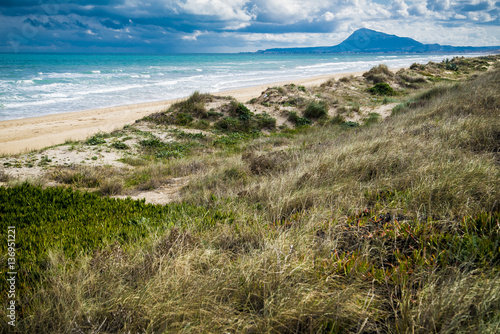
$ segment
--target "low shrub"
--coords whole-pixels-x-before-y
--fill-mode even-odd
[[[114,148],[117,149],[122,150],[130,148],[128,145],[122,142],[114,142],[110,145]]]
[[[381,82],[376,84],[368,90],[373,94],[376,95],[387,95],[391,96],[395,94],[394,90],[393,89],[389,84]]]
[[[301,117],[294,111],[293,111],[288,114],[288,120],[297,126],[303,126],[312,124],[312,122],[309,118],[305,117]]]
[[[106,196],[118,195],[122,193],[123,189],[123,184],[121,180],[114,179],[112,180],[106,180],[101,183],[98,191],[101,195]]]
[[[318,119],[327,116],[328,112],[327,106],[325,102],[323,101],[318,102],[314,101],[311,101],[307,106],[304,112],[304,116],[310,119]]]
[[[106,143],[106,140],[104,138],[107,136],[104,134],[99,133],[89,138],[84,142],[88,145],[94,146]]]
[[[351,121],[349,121],[341,123],[341,126],[345,128],[354,128],[359,127],[359,123]]]
[[[261,129],[265,129],[274,130],[276,127],[276,119],[270,116],[270,115],[266,113],[263,113],[255,115],[256,122],[258,123],[258,128]]]
[[[390,80],[395,75],[388,69],[387,65],[382,64],[375,67],[374,67],[367,72],[366,72],[362,75],[369,81],[373,82],[375,84],[385,82]]]

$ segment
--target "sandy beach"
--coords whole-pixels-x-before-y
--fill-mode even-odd
[[[82,140],[98,132],[109,132],[120,128],[150,114],[167,109],[170,105],[179,100],[168,100],[164,101],[127,105],[76,112],[63,113],[39,117],[4,121],[0,121],[0,154],[19,154],[46,147],[61,144],[69,140]],[[251,87],[214,93],[213,95],[232,96],[241,102],[245,102],[260,95],[262,91],[269,87],[291,83],[308,87],[316,86],[332,78],[336,79],[350,75],[359,76],[364,72],[353,72],[351,73],[338,73],[288,81],[270,83]]]

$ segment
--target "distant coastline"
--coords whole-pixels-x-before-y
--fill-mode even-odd
[[[323,54],[383,54],[387,53],[408,54],[431,54],[452,52],[453,53],[500,53],[500,46],[483,46],[479,47],[465,46],[457,46],[434,44],[424,44],[408,37],[400,37],[395,35],[391,35],[364,28],[357,30],[345,40],[339,44],[334,46],[307,47],[285,48],[276,48],[256,51],[257,54],[288,54],[299,53],[312,54],[316,53]]]

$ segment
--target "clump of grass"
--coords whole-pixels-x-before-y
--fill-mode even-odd
[[[121,150],[129,149],[130,147],[126,144],[123,142],[113,142],[111,145],[112,147],[116,149]]]
[[[61,167],[57,168],[50,172],[49,177],[55,181],[59,182],[59,183],[71,185],[76,187],[93,188],[97,188],[105,177],[102,168],[79,167],[65,168]]]
[[[7,182],[11,180],[11,176],[3,169],[0,169],[0,182]]]
[[[309,118],[305,117],[300,117],[295,111],[291,111],[288,115],[288,120],[297,126],[303,126],[312,124],[312,122]]]
[[[121,180],[115,179],[108,179],[100,183],[98,192],[102,195],[104,196],[108,196],[117,195],[121,194],[123,190],[123,184]]]
[[[352,121],[347,121],[340,124],[343,128],[354,128],[359,127],[359,123]]]
[[[288,154],[282,151],[281,151],[260,155],[256,155],[252,152],[248,152],[242,156],[242,160],[248,163],[250,170],[253,174],[260,175],[268,173],[276,172],[280,172],[286,169],[288,164]]]
[[[408,71],[404,69],[402,69],[396,73],[396,77],[399,83],[405,86],[413,88],[419,87],[411,84],[419,84],[417,83],[423,84],[427,83],[427,82],[426,78],[411,71]]]
[[[318,119],[324,117],[328,115],[327,104],[323,101],[311,101],[307,106],[304,112],[304,116],[310,119]]]
[[[122,162],[131,166],[137,167],[138,166],[143,166],[147,164],[147,161],[142,158],[138,157],[133,157],[130,156],[126,157],[118,159],[118,161]]]
[[[151,121],[158,124],[173,124],[185,126],[191,124],[196,119],[206,119],[210,117],[205,107],[205,104],[211,102],[216,98],[209,94],[202,94],[197,91],[185,100],[175,103],[166,111],[149,115],[143,120]]]
[[[369,126],[378,123],[380,119],[380,114],[371,112],[373,113],[368,113],[368,117],[362,119],[364,127],[365,126]]]
[[[394,74],[388,69],[387,65],[381,64],[375,67],[374,67],[367,72],[366,72],[362,75],[369,81],[375,84],[386,82],[391,80],[394,76]]]
[[[232,101],[224,107],[226,111],[230,116],[225,117],[214,124],[214,127],[225,132],[242,132],[247,133],[259,131],[263,129],[267,129],[274,130],[276,126],[276,120],[266,113],[256,115],[247,108],[244,104]]]
[[[172,105],[171,110],[181,113],[190,115],[194,117],[198,117],[205,118],[208,116],[205,107],[205,103],[212,102],[213,100],[213,96],[206,94],[202,94],[197,91],[185,100]]]
[[[105,137],[106,139],[109,135],[102,133],[98,133],[91,137],[86,140],[85,143],[92,146],[98,145],[106,143]]]
[[[329,123],[335,125],[339,125],[345,122],[345,117],[339,114],[336,115],[330,119]]]
[[[339,80],[339,82],[346,83],[348,83],[354,79],[353,76],[347,76],[345,77],[341,77]]]
[[[369,92],[375,95],[388,95],[390,96],[395,95],[394,89],[388,84],[386,83],[381,82],[374,85],[374,86],[369,89]]]

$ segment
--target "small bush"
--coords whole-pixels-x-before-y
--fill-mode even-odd
[[[219,121],[214,124],[215,128],[223,131],[230,132],[246,132],[245,128],[241,122],[237,119],[232,117],[224,117],[223,119]]]
[[[370,69],[370,71],[364,73],[363,75],[367,80],[372,82],[376,84],[384,82],[389,80],[395,75],[388,69],[387,65],[382,64],[377,66]]]
[[[267,113],[264,113],[260,114],[254,115],[260,129],[265,129],[274,130],[276,127],[276,119],[272,117],[268,114]]]
[[[291,111],[288,116],[288,120],[297,126],[303,126],[312,124],[312,122],[309,118],[305,117],[301,117],[296,113],[298,112]]]
[[[122,193],[123,189],[123,185],[121,181],[119,180],[107,180],[103,182],[102,182],[99,187],[99,193],[102,195],[107,196],[118,195]]]
[[[346,121],[348,122],[343,122],[341,125],[342,127],[347,128],[354,128],[359,127],[359,123],[351,121]]]
[[[104,134],[97,134],[89,138],[84,142],[88,145],[94,146],[106,143],[105,136]]]
[[[375,95],[389,95],[391,96],[395,94],[394,90],[393,89],[389,84],[385,83],[378,83],[369,89],[370,93],[374,94]]]
[[[111,144],[112,147],[116,149],[122,150],[130,148],[129,147],[129,146],[122,142],[115,142]]]
[[[153,139],[148,139],[140,141],[139,143],[142,147],[147,148],[153,149],[156,148],[160,148],[164,146],[166,144],[157,138],[151,138]]]
[[[50,173],[50,178],[60,183],[79,187],[92,188],[100,187],[99,186],[102,181],[102,175],[99,174],[99,170],[95,168],[64,168],[56,169]]]
[[[193,127],[197,129],[205,130],[209,128],[210,128],[210,123],[207,121],[203,119],[201,120],[199,120],[192,124]]]
[[[327,107],[325,102],[323,101],[318,102],[314,101],[313,101],[309,103],[304,112],[304,116],[310,119],[317,119],[323,117],[325,117],[328,113]]]
[[[176,117],[175,124],[184,126],[188,125],[194,120],[192,116],[190,114],[186,113],[180,113],[176,115]]]
[[[197,117],[206,118],[207,114],[205,107],[205,103],[210,102],[214,99],[210,94],[201,94],[196,90],[189,98],[184,101],[179,102],[175,104],[171,107],[171,110],[176,110],[181,113],[189,114],[189,115]]]
[[[253,114],[244,104],[236,102],[237,101],[231,101],[227,107],[229,112],[230,116],[235,117],[236,117],[240,120],[244,121],[248,121],[253,115]]]
[[[425,65],[420,64],[416,63],[413,63],[410,67],[410,69],[415,70],[425,70]]]

